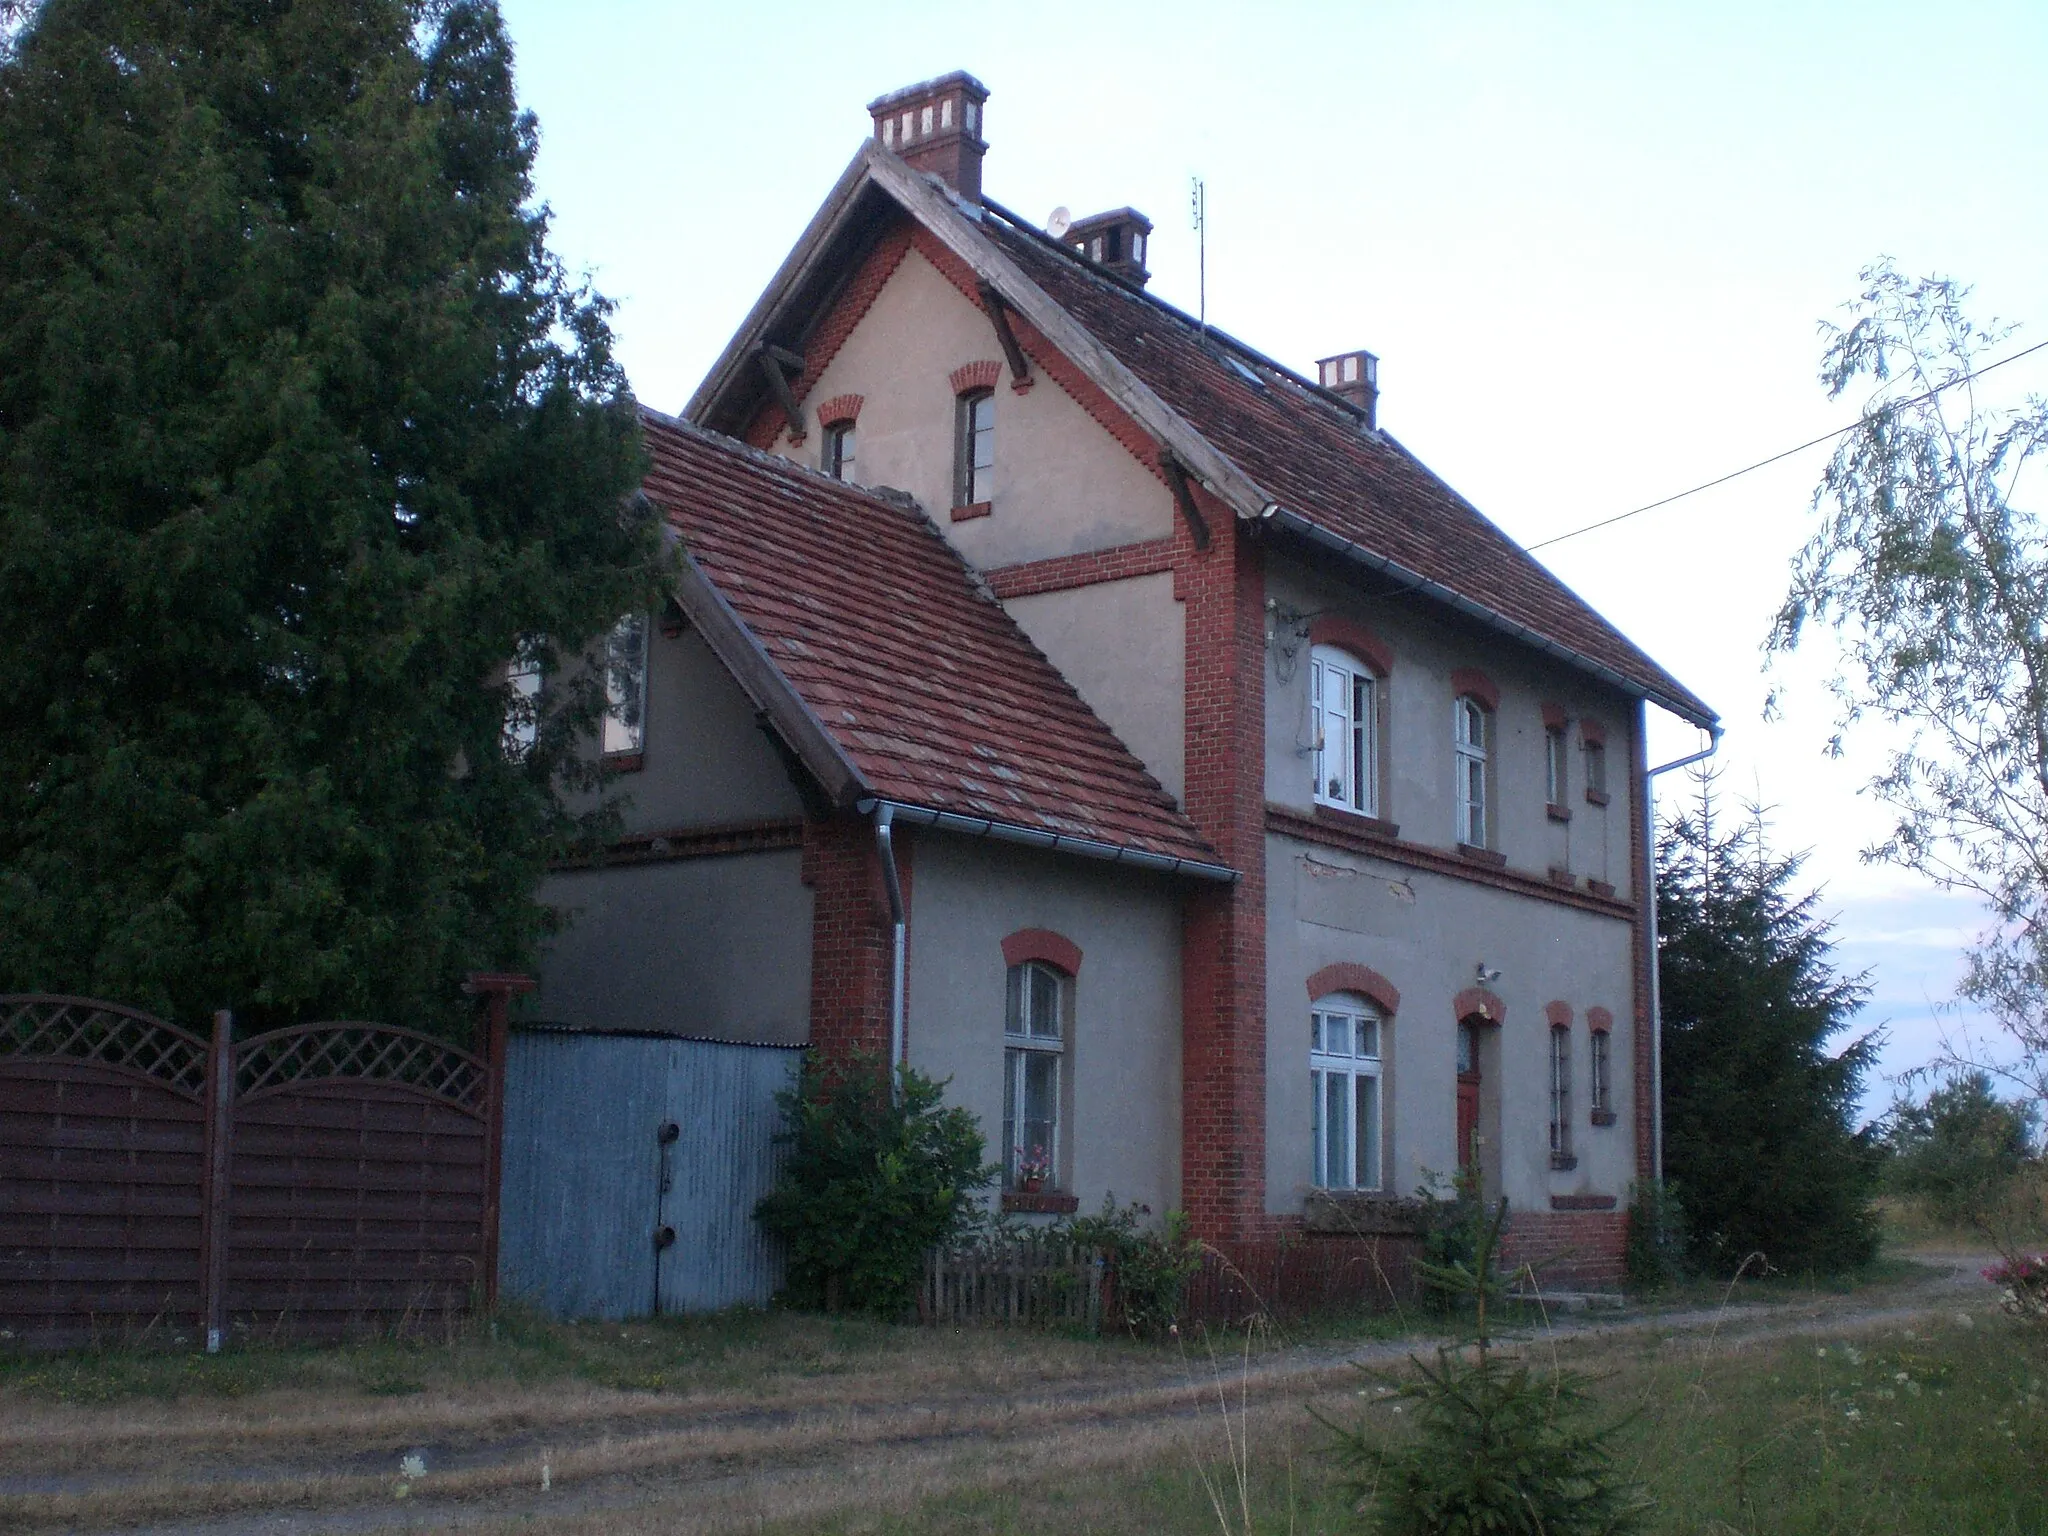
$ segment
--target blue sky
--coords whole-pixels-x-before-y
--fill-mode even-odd
[[[2048,337],[2048,5],[1283,4],[724,5],[503,0],[520,56],[520,90],[543,124],[539,188],[556,212],[555,247],[617,300],[621,355],[643,400],[679,409],[867,132],[866,100],[896,86],[962,67],[989,85],[987,192],[1031,218],[1134,204],[1155,218],[1153,291],[1192,309],[1196,261],[1187,212],[1189,175],[1207,180],[1209,316],[1292,366],[1359,345],[1382,355],[1382,423],[1513,535],[1529,543],[1702,482],[1845,423],[1857,412],[1820,392],[1816,324],[1854,294],[1857,269],[1879,256],[1976,283],[1980,309],[2026,325],[2016,346]],[[1812,849],[1807,872],[1839,919],[1842,964],[1873,971],[1867,1022],[1889,1024],[1888,1071],[1925,1059],[1977,917],[1974,905],[1856,859],[1882,823],[1856,791],[1877,761],[1873,743],[1830,762],[1821,655],[1779,672],[1791,702],[1784,720],[1765,724],[1760,642],[1807,522],[1821,451],[1543,553],[1552,568],[1723,713],[1725,793],[1772,805],[1781,846]],[[2048,353],[1999,374],[2001,389],[2048,391]],[[1667,722],[1652,747],[1687,751],[1691,733]]]

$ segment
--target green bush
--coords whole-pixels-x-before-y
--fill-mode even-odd
[[[1157,1229],[1144,1224],[1150,1208],[1136,1203],[1118,1208],[1112,1195],[1106,1197],[1100,1214],[1075,1219],[1066,1230],[1072,1241],[1102,1253],[1111,1275],[1118,1316],[1135,1335],[1154,1338],[1165,1335],[1178,1319],[1187,1283],[1200,1269],[1202,1249],[1182,1211],[1169,1211]]]
[[[1411,1358],[1420,1380],[1381,1385],[1380,1396],[1415,1406],[1412,1431],[1391,1441],[1365,1422],[1345,1427],[1324,1419],[1345,1470],[1343,1483],[1371,1528],[1390,1536],[1483,1536],[1617,1536],[1640,1529],[1649,1501],[1614,1467],[1608,1444],[1621,1426],[1588,1424],[1589,1379],[1559,1368],[1543,1372],[1499,1357],[1491,1347],[1487,1310],[1500,1285],[1495,1257],[1508,1210],[1504,1198],[1478,1225],[1470,1260],[1420,1265],[1426,1284],[1471,1304],[1478,1321],[1470,1350],[1439,1345],[1434,1365]]]
[[[903,1066],[892,1098],[887,1067],[869,1057],[829,1071],[814,1056],[807,1058],[799,1086],[778,1096],[787,1127],[778,1139],[790,1148],[781,1180],[754,1212],[764,1228],[788,1244],[786,1300],[800,1307],[898,1316],[913,1304],[926,1250],[950,1240],[974,1214],[973,1192],[990,1184],[998,1170],[984,1162],[985,1142],[975,1118],[963,1108],[942,1106],[944,1085]]]
[[[1918,1103],[1904,1102],[1894,1105],[1885,1134],[1885,1184],[1890,1192],[1920,1200],[1937,1220],[1956,1225],[1981,1224],[2004,1197],[2008,1185],[2030,1163],[2037,1115],[2032,1105],[2003,1101],[1993,1094],[1990,1076],[1980,1071],[1955,1076]]]
[[[1471,1304],[1471,1293],[1462,1281],[1446,1282],[1436,1277],[1475,1276],[1490,1216],[1481,1194],[1479,1170],[1475,1164],[1459,1168],[1446,1185],[1441,1174],[1425,1170],[1425,1180],[1416,1192],[1425,1216],[1418,1273],[1422,1278],[1424,1299],[1440,1310],[1451,1313]],[[1505,1286],[1498,1276],[1490,1272],[1491,1300],[1498,1300]]]
[[[1686,1234],[1684,1212],[1676,1190],[1662,1181],[1646,1181],[1636,1185],[1627,1218],[1625,1260],[1628,1287],[1635,1292],[1652,1292],[1679,1281],[1686,1273]]]

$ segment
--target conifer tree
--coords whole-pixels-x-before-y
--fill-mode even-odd
[[[1711,777],[1701,776],[1698,811],[1666,826],[1658,872],[1660,989],[1663,1021],[1666,1174],[1685,1206],[1694,1261],[1713,1272],[1731,1273],[1754,1251],[1780,1270],[1841,1271],[1866,1262],[1875,1255],[1877,1231],[1871,1205],[1879,1163],[1870,1134],[1854,1128],[1859,1090],[1876,1052],[1876,1035],[1867,1032],[1834,1051],[1829,1045],[1848,1028],[1868,991],[1862,977],[1839,975],[1831,966],[1831,925],[1815,913],[1818,893],[1792,894],[1802,860],[1770,850],[1761,814],[1752,806],[1744,823],[1725,833],[1716,823]]]
[[[460,1029],[456,986],[464,970],[528,963],[546,918],[533,895],[548,858],[575,829],[560,803],[595,706],[593,684],[558,688],[532,750],[502,750],[510,656],[573,653],[655,593],[659,539],[631,494],[641,462],[635,410],[612,354],[607,303],[565,274],[530,186],[538,130],[514,99],[510,39],[489,0],[46,0],[15,24],[0,60],[0,949],[0,988],[90,991],[193,1020],[229,1001],[250,1025],[313,1017],[366,1017]]]

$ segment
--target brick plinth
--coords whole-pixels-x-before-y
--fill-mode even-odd
[[[862,819],[849,816],[805,823],[801,877],[813,894],[811,1044],[827,1063],[844,1063],[858,1052],[885,1059],[889,1044],[892,943],[891,915],[873,825]],[[896,860],[906,906],[911,896],[911,841],[905,828],[894,832]]]
[[[1503,1243],[1502,1268],[1505,1273],[1527,1263],[1534,1268],[1539,1285],[1553,1290],[1618,1289],[1625,1280],[1626,1211],[1512,1211]]]

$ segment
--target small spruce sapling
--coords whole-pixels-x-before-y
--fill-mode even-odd
[[[1435,1536],[1444,1532],[1500,1533],[1504,1536],[1617,1536],[1640,1529],[1650,1504],[1640,1489],[1615,1469],[1608,1446],[1620,1424],[1590,1425],[1589,1378],[1560,1368],[1541,1373],[1494,1352],[1488,1305],[1502,1293],[1496,1255],[1508,1208],[1503,1199],[1479,1226],[1472,1260],[1417,1264],[1425,1285],[1472,1306],[1475,1323],[1470,1349],[1439,1344],[1434,1364],[1410,1357],[1420,1379],[1393,1384],[1377,1372],[1381,1399],[1416,1408],[1412,1433],[1390,1440],[1371,1424],[1341,1425],[1323,1418],[1344,1473],[1343,1484],[1369,1528],[1393,1536]]]

